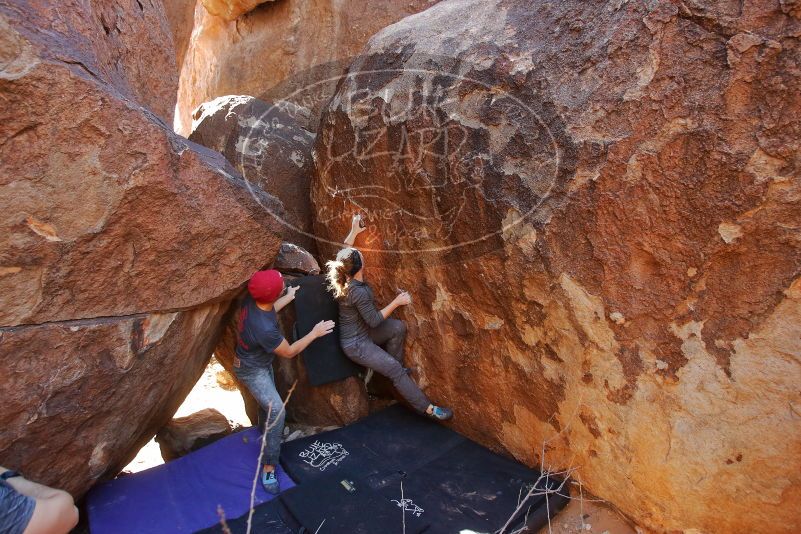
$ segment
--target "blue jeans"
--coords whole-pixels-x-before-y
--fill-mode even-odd
[[[245,385],[256,400],[259,406],[258,426],[264,433],[265,421],[268,425],[262,463],[266,465],[277,466],[279,461],[281,443],[285,420],[285,414],[283,402],[275,387],[273,372],[272,368],[249,368],[244,366],[239,368],[234,367],[234,371],[238,379]]]

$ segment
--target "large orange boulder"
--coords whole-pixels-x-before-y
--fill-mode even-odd
[[[265,3],[233,20],[210,14],[207,9],[213,4],[222,5],[254,4],[258,1],[205,0],[206,10],[199,5],[195,10],[194,26],[182,67],[175,128],[179,134],[190,135],[193,111],[201,104],[221,96],[247,94],[266,100],[288,99],[313,111],[315,129],[319,110],[333,93],[337,82],[350,61],[374,33],[399,19],[435,4],[439,0],[411,0],[400,2],[396,0],[285,0]]]
[[[100,3],[87,8],[84,3],[74,0],[59,2],[9,0],[0,7],[0,24],[2,39],[0,68],[3,82],[25,76],[51,62],[67,67],[77,77],[88,81],[95,80],[113,84],[119,95],[135,100],[167,123],[171,124],[176,100],[175,88],[178,75],[163,7],[159,1],[145,7],[135,0],[123,0],[113,3]],[[39,111],[57,113],[62,111],[52,102],[46,102],[53,106]],[[3,106],[3,112],[15,111],[7,104]],[[41,86],[40,90],[55,90],[54,86]],[[142,57],[142,50],[147,50],[147,58]],[[28,105],[32,107],[37,103],[31,100]]]
[[[82,495],[97,479],[115,475],[171,416],[200,375],[216,343],[228,303],[253,271],[271,262],[280,244],[279,226],[261,205],[281,212],[278,200],[252,187],[220,155],[175,135],[169,127],[177,84],[174,53],[162,4],[132,1],[109,3],[6,2],[0,9],[3,47],[0,71],[0,221],[0,383],[0,464],[24,471],[29,477]]]
[[[111,317],[0,328],[0,385],[4,391],[0,414],[0,462],[24,472],[27,477],[81,495],[97,480],[116,475],[173,415],[201,375],[214,348],[227,303],[215,303],[185,311],[137,314],[127,317]]]
[[[801,244],[798,231],[801,226],[801,10],[790,3],[610,2],[494,0],[448,0],[382,30],[371,39],[330,102],[317,134],[318,173],[311,187],[315,210],[344,216],[316,227],[321,238],[341,239],[355,210],[366,214],[370,229],[359,241],[366,255],[367,275],[383,304],[402,288],[415,300],[397,313],[409,325],[408,359],[430,397],[454,407],[456,429],[527,462],[558,468],[573,467],[586,488],[655,531],[792,533],[801,522],[801,398]],[[323,258],[335,252],[320,245]]]

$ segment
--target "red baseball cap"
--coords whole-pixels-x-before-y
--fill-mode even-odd
[[[258,271],[253,274],[248,283],[248,290],[251,295],[257,302],[264,303],[271,303],[276,301],[279,297],[284,288],[284,282],[281,273],[276,269]]]

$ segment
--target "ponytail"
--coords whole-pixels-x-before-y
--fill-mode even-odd
[[[353,248],[345,248],[338,253],[335,260],[331,260],[326,263],[326,277],[328,281],[328,286],[336,298],[341,298],[347,295],[348,285],[348,280],[362,268],[362,262],[361,253],[357,250]]]

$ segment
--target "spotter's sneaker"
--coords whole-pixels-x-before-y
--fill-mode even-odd
[[[280,492],[280,487],[276,471],[267,472],[262,470],[261,482],[265,490],[269,493],[275,495]]]

